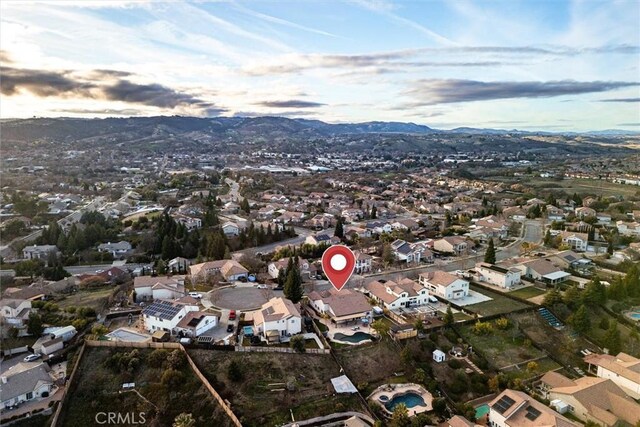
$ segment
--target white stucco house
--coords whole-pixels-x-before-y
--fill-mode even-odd
[[[407,278],[397,281],[373,281],[366,284],[362,289],[365,294],[373,298],[378,302],[383,304],[385,308],[392,310],[399,309],[403,307],[420,306],[428,303],[429,294],[427,289],[416,281]]]
[[[300,312],[294,303],[286,298],[274,297],[267,302],[258,310],[253,315],[255,334],[262,336],[269,342],[279,342],[282,337],[287,337],[302,332],[302,321]]]
[[[47,365],[40,361],[38,362],[21,362],[11,367],[1,374],[0,380],[0,393],[1,399],[0,408],[5,409],[21,402],[25,402],[49,396],[55,388],[53,379],[49,372],[51,371]]]
[[[622,352],[616,355],[600,354],[590,354],[584,358],[585,362],[589,365],[590,371],[595,370],[598,377],[611,380],[615,383],[628,395],[634,399],[640,399],[640,359],[634,357],[628,354]]]
[[[134,289],[136,297],[136,302],[160,299],[174,299],[179,298],[185,295],[184,279],[185,275],[176,275],[172,276],[138,276],[134,278]]]
[[[469,282],[458,277],[450,273],[443,271],[436,271],[432,272],[427,272],[419,274],[419,281],[421,285],[428,289],[429,293],[436,295],[448,300],[452,300],[465,297],[469,294]]]
[[[505,268],[497,265],[485,263],[477,263],[475,269],[479,281],[488,283],[502,288],[509,289],[521,283],[521,271],[516,268]]]
[[[164,331],[168,332],[172,335],[176,335],[178,332],[177,326],[181,320],[185,318],[189,312],[193,312],[198,311],[198,305],[165,300],[157,300],[142,310],[142,317],[145,329],[151,333],[158,331]]]

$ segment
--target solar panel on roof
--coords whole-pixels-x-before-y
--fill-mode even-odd
[[[531,406],[528,406],[526,410],[527,412],[528,413],[524,416],[528,419],[532,421],[536,420],[541,414],[541,412],[537,409]]]
[[[572,255],[567,255],[565,258],[570,261],[574,261],[576,258]]]
[[[499,400],[491,407],[501,414],[504,414],[515,402],[513,399],[508,396],[504,396]]]

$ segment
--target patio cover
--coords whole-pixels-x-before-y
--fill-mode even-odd
[[[338,377],[330,379],[334,388],[337,393],[358,393],[356,388],[346,375],[343,375]]]

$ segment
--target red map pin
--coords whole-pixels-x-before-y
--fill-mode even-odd
[[[355,265],[356,261],[355,256],[351,250],[346,246],[342,245],[333,245],[326,249],[322,256],[322,267],[330,283],[339,291],[349,279],[355,270]]]

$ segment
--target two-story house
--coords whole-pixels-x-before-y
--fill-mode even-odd
[[[281,338],[300,333],[302,329],[301,315],[295,304],[289,299],[278,297],[274,297],[267,302],[258,310],[254,313],[253,317],[255,333],[265,338],[270,343],[279,342]]]
[[[372,281],[365,285],[362,290],[365,294],[373,298],[384,305],[387,309],[392,310],[399,309],[404,307],[419,306],[428,303],[428,291],[420,284],[408,278],[404,278],[396,282],[397,281]]]
[[[443,271],[436,271],[432,272],[427,272],[419,274],[419,281],[421,285],[428,289],[429,293],[436,295],[448,300],[452,300],[466,297],[469,293],[469,282],[458,277],[450,273]]]
[[[172,335],[176,335],[178,331],[176,328],[179,322],[190,312],[195,312],[199,310],[197,304],[188,304],[175,301],[162,300],[158,300],[143,309],[142,314],[142,318],[145,329],[152,334],[158,330],[168,332]]]
[[[486,263],[478,263],[475,267],[479,282],[486,282],[505,289],[510,289],[520,284],[521,282],[521,271],[516,268],[506,268],[498,265]]]
[[[468,242],[465,238],[458,236],[447,236],[440,239],[434,240],[434,249],[441,252],[450,253],[457,255],[462,255],[466,254],[469,248]]]

